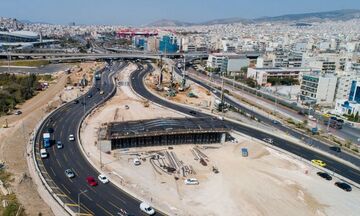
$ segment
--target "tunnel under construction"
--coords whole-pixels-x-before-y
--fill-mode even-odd
[[[117,149],[125,148],[168,145],[187,144],[201,144],[222,143],[226,141],[227,134],[230,130],[226,126],[222,120],[215,118],[160,118],[160,119],[119,122],[114,122],[106,124],[100,131],[100,150],[105,152]]]

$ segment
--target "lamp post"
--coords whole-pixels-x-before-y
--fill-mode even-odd
[[[83,194],[89,191],[87,190],[81,191],[81,189],[79,194],[78,192],[78,212],[79,216],[81,212],[80,197],[82,193]]]

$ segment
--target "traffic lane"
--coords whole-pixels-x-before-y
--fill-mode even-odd
[[[273,136],[269,135],[257,130],[243,127],[229,121],[225,121],[229,127],[259,139],[262,140],[263,138],[270,137],[276,140],[275,145],[285,150],[300,156],[304,155],[306,157],[305,159],[309,160],[316,159],[316,157],[325,157],[329,163],[328,168],[334,170],[338,170],[339,174],[343,175],[343,176],[352,180],[360,184],[359,171],[351,168],[340,163],[328,157],[305,148],[300,146],[293,143],[288,142]],[[166,106],[170,103],[148,92],[144,85],[142,81],[145,74],[144,72],[136,72],[142,75],[139,80],[131,80],[135,85],[134,90],[138,90],[140,95],[146,96],[149,100],[154,100],[154,102]],[[187,108],[171,103],[170,108],[183,112],[188,113],[191,109]],[[352,172],[347,172],[348,168]],[[204,114],[203,116],[209,116]],[[142,87],[139,86],[142,85]]]
[[[360,162],[359,158],[343,152],[339,153],[335,153],[334,151],[329,150],[329,145],[323,143],[318,141],[318,140],[311,138],[306,135],[302,134],[301,133],[286,127],[281,124],[274,125],[272,122],[272,120],[265,117],[249,109],[230,99],[229,97],[225,96],[225,100],[231,105],[245,111],[246,112],[254,116],[260,120],[267,124],[273,125],[273,128],[274,127],[295,137],[295,138],[302,139],[303,137],[307,137],[311,143],[308,143],[322,150],[335,156],[350,162],[354,164],[355,165],[360,167]],[[192,81],[209,90],[212,90],[212,88],[201,82],[190,77],[189,77]],[[220,93],[218,92],[215,94],[219,97],[220,97]]]
[[[60,168],[54,169],[51,167],[55,167],[58,165],[61,165],[61,163],[59,163],[57,159],[56,159],[56,163],[55,160],[49,160],[45,161],[45,165],[46,167],[50,167],[50,170],[48,170],[49,174],[52,175],[53,178],[57,178],[62,179],[62,182],[69,182],[67,180],[61,177],[65,176],[64,169],[62,169],[61,166],[59,166]],[[72,197],[73,201],[75,197],[71,195],[73,195],[73,194],[69,188],[73,188],[69,185],[65,186],[64,184],[60,184],[64,191],[65,191]],[[50,150],[52,154],[50,155],[54,156],[50,158],[56,158],[56,155],[55,151],[54,150],[55,145],[52,146],[54,147]],[[78,169],[73,168],[74,172],[79,176],[80,171],[78,171],[78,170],[82,170],[81,168],[76,170]],[[69,130],[75,130],[75,128],[68,127]],[[69,124],[73,126],[75,125],[73,122]],[[59,140],[60,138],[55,135],[57,137],[54,139]],[[68,134],[72,133],[72,131],[68,131]],[[72,120],[76,120],[76,118],[71,118]],[[46,164],[51,164],[50,166],[46,166]],[[70,145],[66,148],[69,149]],[[75,185],[77,181],[75,179]],[[63,119],[66,120],[68,119]]]
[[[232,128],[236,130],[244,133],[260,140],[262,140],[265,138],[272,138],[274,142],[270,144],[277,147],[278,147],[288,152],[292,153],[305,159],[309,161],[315,159],[319,159],[323,161],[327,164],[326,168],[341,175],[346,178],[350,179],[356,183],[360,183],[360,172],[353,168],[343,164],[325,155],[315,152],[311,150],[290,142],[285,141],[275,136],[269,134],[261,133],[254,129],[245,128],[237,125],[233,123],[229,122]]]
[[[74,168],[73,169],[75,173],[76,173],[78,178],[83,175],[88,176],[92,175],[90,174],[92,173],[81,174],[81,170],[85,170],[89,171],[90,169],[85,168],[81,167],[80,169]],[[101,204],[99,203],[96,205],[100,205],[98,207],[104,210],[105,213],[107,213],[111,211],[112,210],[105,210],[107,209],[111,209],[109,205],[108,207],[106,203]],[[91,193],[95,193],[95,190],[93,189],[87,199],[89,199],[91,202],[92,198],[91,197],[95,196],[95,195]],[[138,204],[140,203],[137,203],[132,207],[135,208],[131,211],[136,212],[137,209],[138,211]],[[110,202],[109,204],[111,204],[115,209],[119,209],[119,207]],[[114,191],[112,187],[106,194],[111,194],[112,191]],[[70,134],[73,129],[74,128],[67,128],[69,129],[68,134]],[[72,188],[71,185],[67,185],[63,187],[69,188]],[[96,178],[96,173],[95,172],[93,176]],[[70,117],[70,119],[75,119],[77,118]],[[76,183],[79,181],[74,181],[76,185]],[[79,187],[83,184],[81,184],[77,186]],[[66,189],[69,190],[71,191],[71,189]],[[75,194],[77,193],[73,193],[71,194]],[[124,199],[128,199],[126,198],[124,197]],[[82,181],[85,181],[85,177],[84,180]],[[75,124],[70,124],[73,125]],[[76,152],[79,153],[81,152]],[[77,192],[76,190],[75,192]],[[114,197],[116,197],[115,195]],[[74,196],[73,198],[75,198]],[[80,116],[81,118],[81,115]],[[60,174],[61,176],[61,173]],[[107,207],[104,207],[105,206]],[[124,206],[123,207],[124,209]]]

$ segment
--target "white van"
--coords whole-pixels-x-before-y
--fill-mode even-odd
[[[46,149],[42,149],[41,148],[40,153],[41,158],[47,158],[48,157],[48,153],[47,153]]]

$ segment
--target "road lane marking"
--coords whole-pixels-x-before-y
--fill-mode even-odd
[[[94,201],[85,193],[83,193],[84,196],[91,201]]]
[[[105,211],[108,215],[112,216],[114,214],[112,214],[107,210],[105,208],[98,204],[96,204],[98,207]]]
[[[77,207],[78,205],[79,204],[69,203],[65,203],[66,206]]]
[[[121,208],[117,206],[113,203],[110,201],[108,201],[110,205],[111,205],[116,208],[116,209],[121,210]]]
[[[63,153],[65,161],[68,162],[68,159],[65,153],[64,155]]]
[[[92,186],[87,185],[88,188],[95,193],[97,192],[91,187]]]
[[[68,194],[71,194],[71,192],[66,188],[64,184],[61,184]]]
[[[61,194],[57,193],[54,195],[61,197],[69,197],[65,194]]]
[[[62,166],[57,157],[56,160],[60,167],[62,168]]]
[[[114,198],[119,200],[125,204],[127,203],[122,199],[119,197],[112,194],[111,194]]]
[[[54,175],[55,177],[56,175],[53,169],[52,168],[51,166],[50,169]]]

